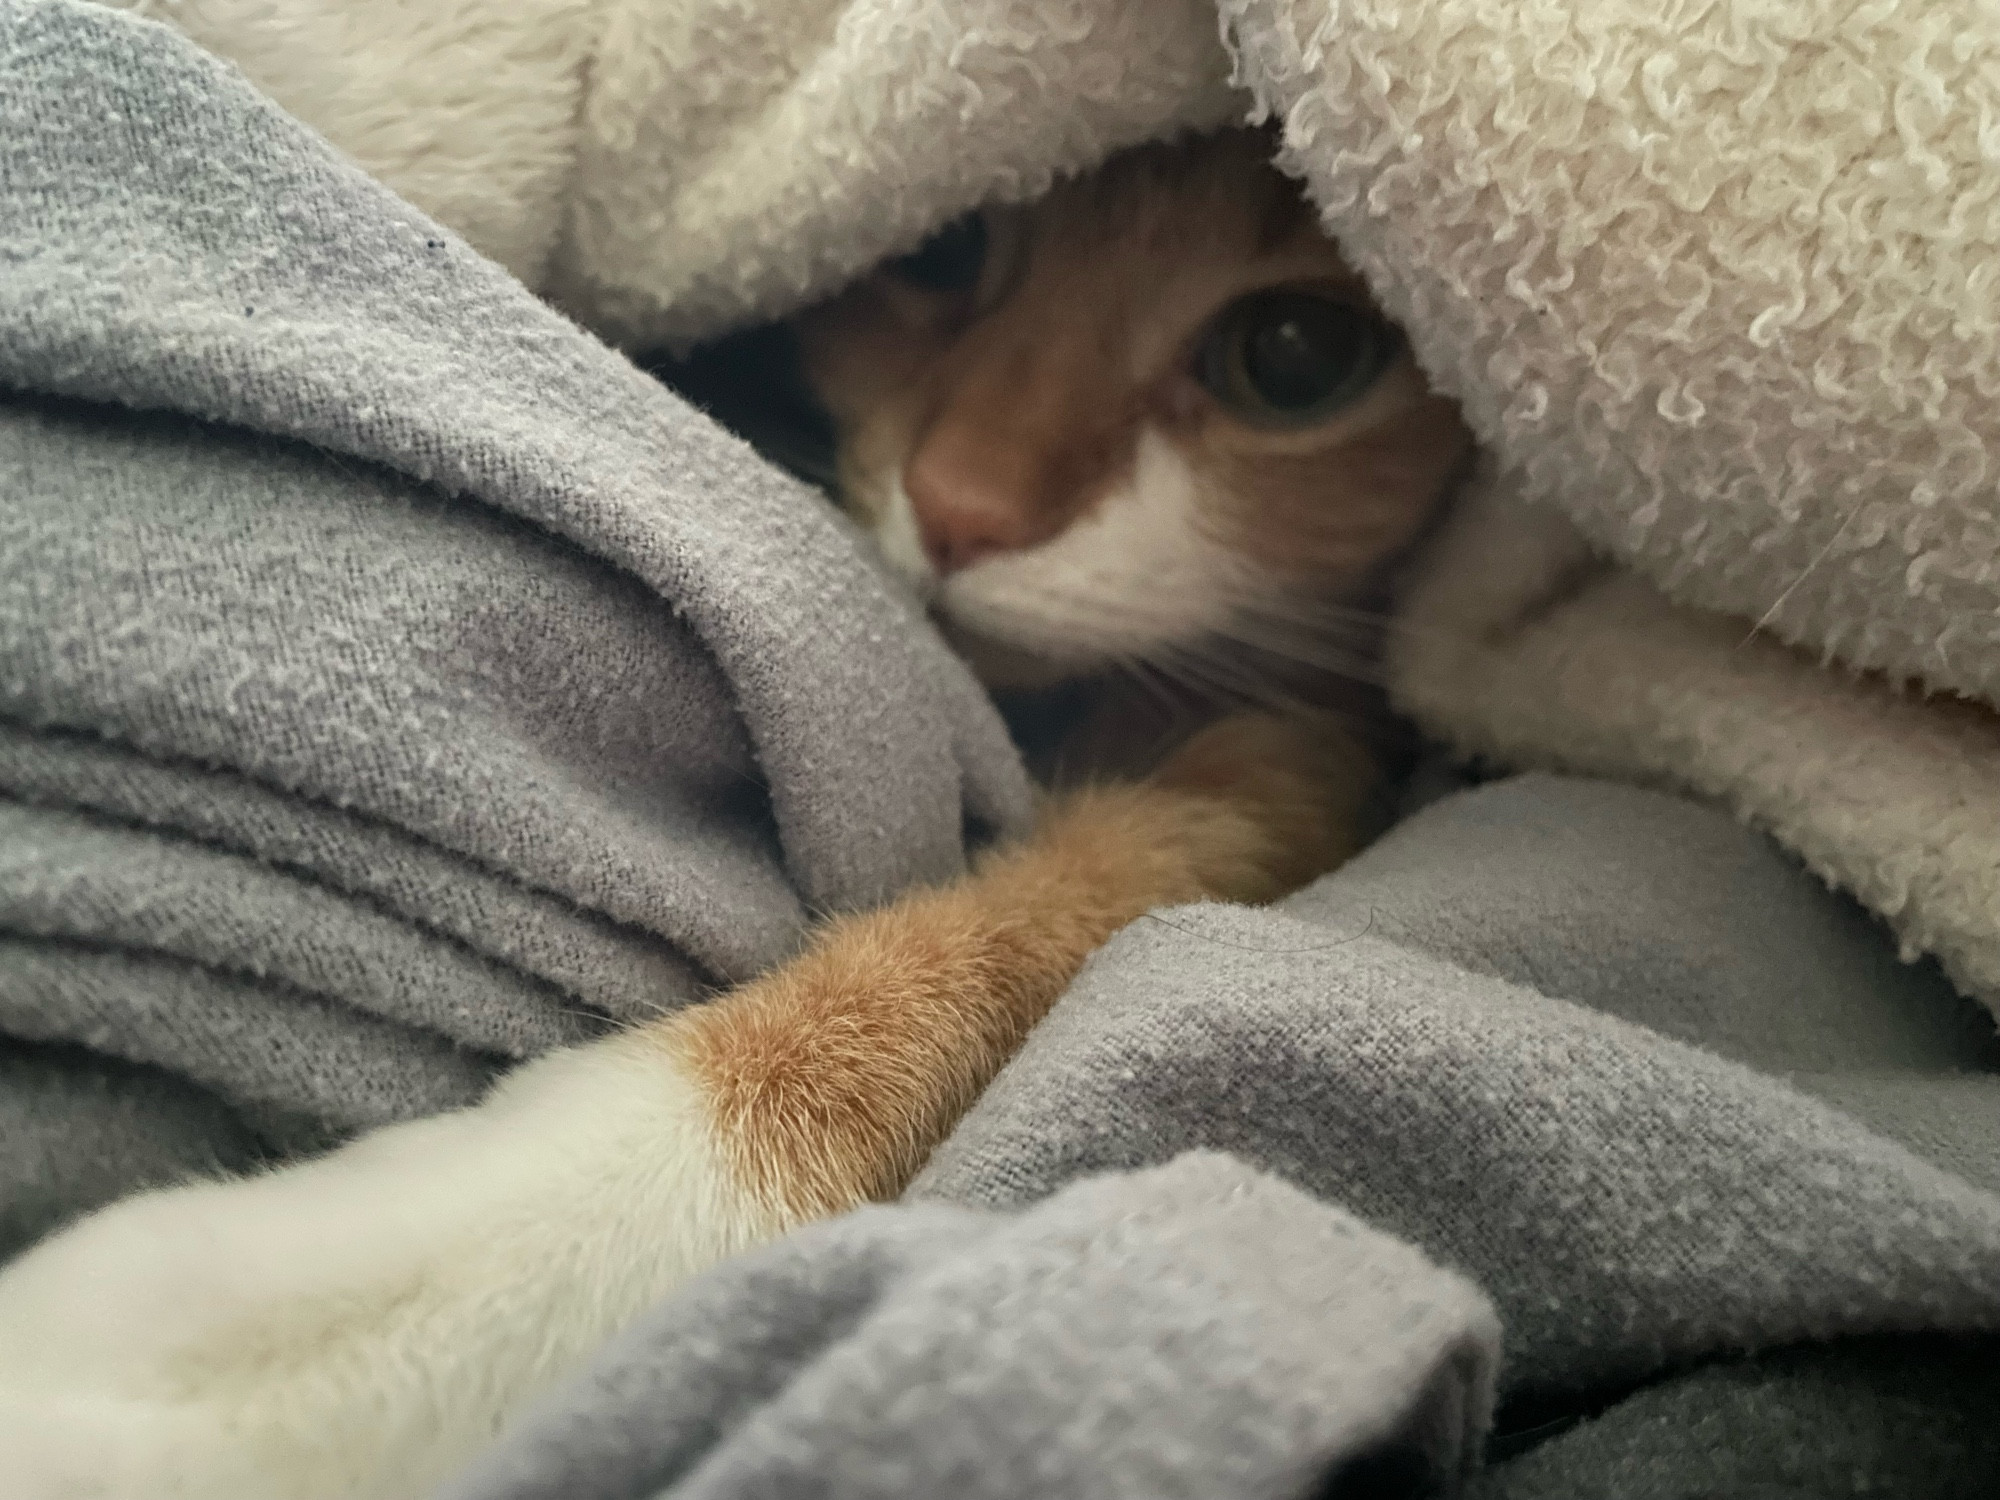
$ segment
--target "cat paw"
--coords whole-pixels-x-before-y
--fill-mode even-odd
[[[16,1500],[409,1500],[428,1494],[485,1444],[518,1405],[582,1362],[607,1335],[695,1271],[774,1231],[715,1154],[703,1101],[645,1041],[626,1036],[524,1067],[478,1108],[380,1131],[322,1159],[259,1177],[144,1194],[102,1211],[30,1251],[0,1275],[0,1492]]]
[[[117,1381],[62,1380],[12,1346],[0,1351],[0,1472],[5,1472],[5,1494],[25,1500],[189,1500],[199,1495],[217,1500],[305,1493],[286,1484],[282,1475],[256,1475],[232,1456],[243,1439],[225,1412],[185,1401],[167,1401],[124,1395]],[[11,1345],[17,1330],[0,1322],[0,1339]]]
[[[7,1494],[35,1500],[90,1496],[108,1500],[184,1500],[366,1493],[334,1481],[316,1490],[303,1481],[320,1459],[311,1442],[298,1443],[293,1405],[315,1406],[336,1425],[352,1397],[298,1401],[299,1377],[329,1352],[319,1338],[359,1346],[350,1329],[369,1315],[336,1303],[358,1295],[379,1305],[365,1270],[314,1287],[315,1273],[286,1233],[287,1210],[301,1211],[300,1228],[311,1223],[320,1205],[296,1199],[291,1173],[270,1178],[149,1193],[112,1206],[32,1251],[0,1277],[0,1452],[6,1453]]]
[[[1276,899],[1337,867],[1361,848],[1372,830],[1372,810],[1383,777],[1374,757],[1332,716],[1245,712],[1231,715],[1204,728],[1179,748],[1149,778],[1154,785],[1216,801],[1228,809],[1251,836],[1246,844],[1221,842],[1205,871],[1205,883],[1219,899],[1255,903]]]

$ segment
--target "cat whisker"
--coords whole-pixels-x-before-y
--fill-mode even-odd
[[[1170,653],[1162,652],[1155,662],[1157,669],[1204,696],[1280,712],[1291,712],[1310,705],[1312,697],[1278,673],[1261,669],[1253,659],[1212,647],[1186,647]]]
[[[1383,686],[1384,670],[1371,643],[1337,640],[1300,632],[1278,632],[1239,627],[1216,632],[1203,647],[1209,653],[1240,664],[1240,670],[1276,677],[1295,677],[1299,671],[1330,675],[1374,686]]]
[[[1301,627],[1317,633],[1330,633],[1341,626],[1371,632],[1376,644],[1394,639],[1465,644],[1478,639],[1476,630],[1412,624],[1400,614],[1380,607],[1357,606],[1332,600],[1315,600],[1293,595],[1276,595],[1238,601],[1238,608],[1246,615],[1281,621],[1298,621]]]
[[[1178,639],[1158,627],[1158,610],[1075,587],[1044,585],[1022,595],[1009,610],[962,622],[975,632],[1032,649],[1034,639],[1058,633],[1087,650],[1091,639],[1145,639],[1143,649],[1102,648],[1097,665],[1105,671],[1141,660],[1168,670],[1185,686],[1231,698],[1261,701],[1274,697],[1299,700],[1298,673],[1328,674],[1374,686],[1382,684],[1378,647],[1390,624],[1380,610],[1295,597],[1252,597],[1232,601],[1227,612],[1200,635]]]

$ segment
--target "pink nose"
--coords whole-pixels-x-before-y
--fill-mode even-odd
[[[1053,536],[1061,522],[1040,499],[1036,478],[994,445],[958,443],[942,432],[922,443],[905,466],[904,483],[925,553],[940,575],[952,574],[994,556],[1030,547]]]

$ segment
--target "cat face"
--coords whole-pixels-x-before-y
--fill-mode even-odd
[[[1454,405],[1430,393],[1396,331],[1383,320],[1293,185],[1269,164],[1269,139],[1247,131],[1130,152],[1026,209],[992,209],[954,225],[798,321],[806,375],[835,421],[842,498],[991,681],[1024,684],[1138,661],[1165,667],[1227,644],[1295,651],[1368,587],[1425,522],[1470,446]]]

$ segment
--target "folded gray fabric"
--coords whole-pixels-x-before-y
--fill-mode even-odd
[[[0,0],[0,759],[0,1029],[175,1073],[206,1088],[236,1120],[348,1129],[464,1102],[506,1061],[693,998],[787,955],[812,910],[858,907],[959,867],[967,825],[1009,826],[1028,806],[1018,763],[984,697],[828,508],[362,174],[219,64],[161,28],[67,0]],[[104,1160],[8,1152],[0,1201],[53,1203],[52,1180],[96,1183],[79,1208],[121,1180]],[[61,1090],[40,1086],[37,1109],[60,1110]]]
[[[1832,1497],[1894,1497],[1898,1500],[1961,1500],[2000,1493],[2000,1440],[1993,1428],[2000,1392],[2000,1363],[1991,1340],[1862,1339],[1779,1351],[1760,1358],[1724,1361],[1642,1388],[1589,1422],[1550,1424],[1561,1428],[1521,1456],[1492,1465],[1467,1488],[1468,1500],[1826,1500]]]
[[[82,1203],[103,1201],[136,1188],[169,1183],[195,1175],[250,1168],[269,1149],[264,1136],[249,1129],[211,1094],[170,1074],[95,1056],[78,1048],[42,1048],[11,1042],[0,1043],[0,1140],[9,1190],[0,1200],[0,1247],[23,1243]]]
[[[460,1500],[834,1496],[1089,1497],[1289,1497],[1348,1462],[1393,1466],[1413,1483],[1454,1484],[1471,1465],[1489,1413],[1498,1335],[1489,1305],[1475,1289],[1396,1240],[1224,1157],[1194,1154],[1162,1169],[1084,1181],[1017,1215],[931,1205],[852,1214],[721,1269],[620,1339],[586,1379],[525,1422],[515,1439],[448,1493]]]
[[[1477,1390],[1430,1332],[1477,1333],[1448,1280],[1423,1289],[1369,1267],[1446,1265],[1490,1296],[1505,1329],[1502,1432],[1473,1491],[1501,1497],[1982,1494],[2000,1475],[1991,1381],[1948,1374],[2000,1364],[2000,1093],[1990,1022],[1928,966],[1900,966],[1880,926],[1723,814],[1666,794],[1532,775],[1443,798],[1279,912],[1197,906],[1141,920],[1105,949],[936,1157],[906,1203],[810,1231],[672,1301],[492,1453],[454,1500],[761,1494],[1416,1494],[1448,1474]],[[1259,1209],[1208,1217],[1222,1255],[1174,1236],[1108,1263],[1075,1216],[1100,1212],[1109,1241],[1181,1172],[1237,1186]],[[1359,1246],[1399,1240],[1428,1256],[1362,1263],[1319,1240],[1333,1203]],[[1807,1093],[1869,1096],[1859,1117]],[[1240,1175],[1186,1152],[1230,1151]],[[1258,1432],[1265,1446],[1239,1447],[1222,1430]],[[1324,1425],[1296,1420],[1302,1396]]]
[[[1968,1159],[2000,1163],[2000,1078],[1989,1070],[1992,1028],[1929,968],[1900,968],[1875,926],[1725,815],[1661,793],[1532,775],[1440,801],[1280,911],[1192,907],[1138,922],[1106,947],[918,1180],[916,1195],[997,1206],[1030,1202],[1083,1173],[1153,1164],[1192,1147],[1228,1150],[1394,1232],[1480,1283],[1503,1316],[1510,1392],[1605,1387],[1721,1350],[1889,1330],[2000,1328],[2000,1195],[1812,1098],[1781,1077],[1792,1070],[1945,1079],[1978,1089],[1986,1131]],[[1894,1119],[1914,1148],[1926,1141],[1920,1093]],[[1964,1087],[1941,1090],[1936,1111],[1964,1109]]]

